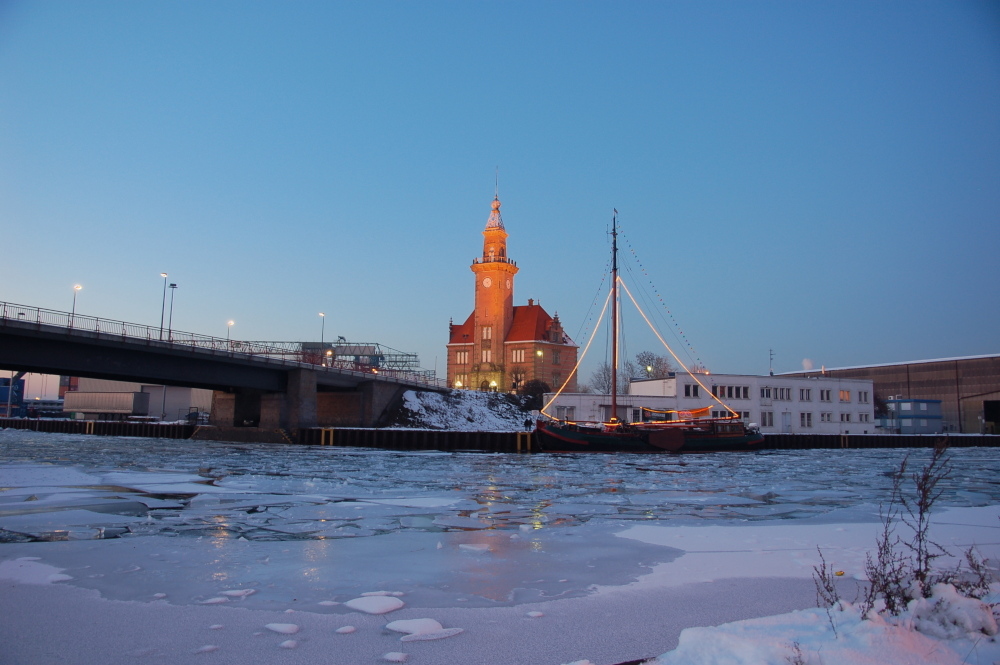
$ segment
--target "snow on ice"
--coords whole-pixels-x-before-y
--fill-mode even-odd
[[[226,662],[252,662],[265,642],[278,658],[309,662],[362,662],[465,663],[594,664],[650,659],[655,665],[729,663],[831,665],[929,663],[991,665],[1000,658],[994,617],[988,607],[941,587],[897,618],[863,620],[848,603],[831,612],[816,608],[812,574],[821,547],[848,599],[854,598],[879,529],[879,504],[887,498],[903,450],[767,451],[751,454],[678,457],[521,455],[408,452],[92,437],[3,430],[0,434],[0,646],[7,661],[54,665],[70,653],[79,665],[131,663],[146,655],[181,665],[225,656]],[[955,555],[974,544],[988,560],[1000,559],[1000,460],[994,449],[954,449],[959,476],[946,482],[931,534]],[[911,450],[914,465],[926,453]],[[998,602],[997,587],[984,602]]]

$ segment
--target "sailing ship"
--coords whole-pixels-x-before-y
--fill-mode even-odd
[[[543,410],[536,423],[535,438],[540,449],[545,452],[597,452],[672,453],[752,450],[760,447],[764,439],[758,428],[744,424],[736,412],[714,395],[712,397],[732,415],[711,417],[712,406],[684,412],[643,410],[643,415],[656,414],[661,419],[644,419],[633,424],[618,419],[618,383],[617,370],[618,346],[618,286],[617,209],[613,217],[612,231],[611,328],[611,417],[607,422],[576,422],[554,418],[545,410],[558,396],[552,398]],[[712,394],[704,385],[706,394]],[[693,373],[692,378],[701,383]]]

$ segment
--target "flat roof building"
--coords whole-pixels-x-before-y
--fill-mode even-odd
[[[891,400],[940,400],[943,432],[978,433],[1000,433],[1000,354],[995,354],[848,367],[834,368],[787,373],[780,376],[818,377],[822,376],[872,380],[876,402],[885,403]]]
[[[864,379],[845,379],[833,377],[804,377],[677,373],[664,379],[632,379],[628,395],[619,396],[618,418],[629,422],[662,417],[643,409],[684,413],[711,405],[710,417],[725,417],[731,414],[712,397],[717,397],[740,415],[745,423],[758,425],[763,433],[860,434],[875,433],[877,424],[874,415],[872,381]],[[581,421],[606,421],[610,419],[610,396],[579,393],[562,393],[547,410],[549,414],[562,419]]]

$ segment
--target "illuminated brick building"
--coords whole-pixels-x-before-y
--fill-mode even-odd
[[[517,391],[528,381],[535,379],[541,380],[555,390],[569,377],[577,361],[577,347],[565,333],[557,315],[553,318],[540,305],[529,299],[527,305],[513,306],[514,278],[519,269],[507,256],[507,236],[500,213],[501,202],[496,196],[492,203],[492,210],[483,233],[484,237],[483,256],[472,261],[471,269],[475,276],[475,309],[462,325],[451,324],[447,358],[447,377],[450,386],[463,389],[506,391]],[[576,391],[576,378],[574,374],[565,389],[571,392]]]

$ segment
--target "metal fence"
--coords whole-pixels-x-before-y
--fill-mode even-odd
[[[300,342],[254,342],[215,337],[153,326],[126,322],[4,302],[0,302],[0,326],[16,322],[17,327],[58,332],[98,339],[138,342],[157,347],[190,349],[205,353],[265,362],[383,380],[392,380],[440,388],[444,387],[445,382],[436,378],[433,370],[406,370],[372,367],[361,368],[355,363],[338,361],[323,363],[321,356],[303,350]]]

